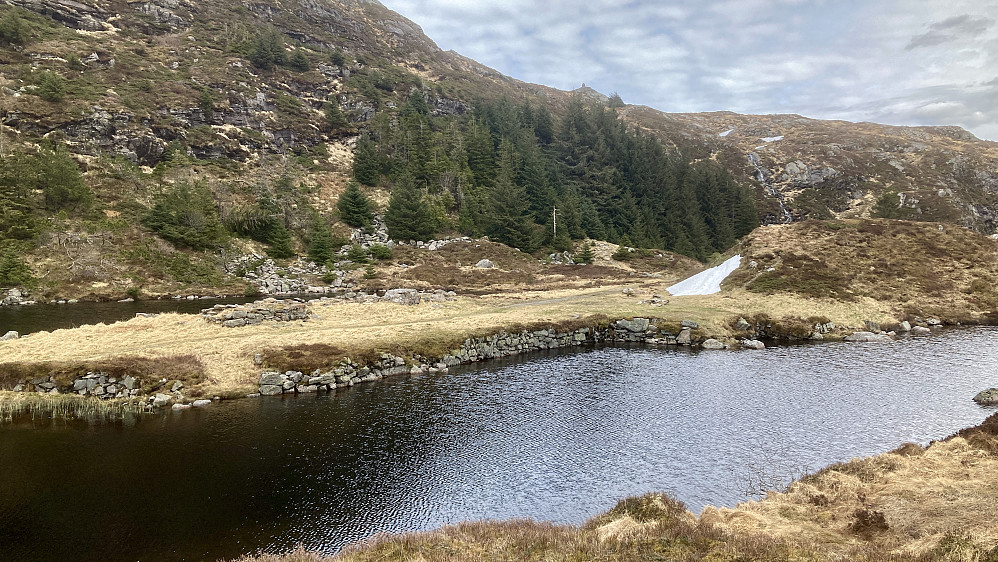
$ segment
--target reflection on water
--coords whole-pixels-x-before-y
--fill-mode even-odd
[[[193,410],[104,425],[22,424],[0,428],[0,542],[11,559],[213,559],[261,550],[284,551],[298,543],[327,553],[377,532],[421,530],[468,519],[525,517],[578,524],[626,496],[657,490],[668,490],[698,512],[704,504],[731,505],[745,498],[746,484],[761,466],[773,476],[888,450],[907,440],[925,443],[979,422],[990,412],[969,400],[981,388],[993,386],[998,357],[984,351],[998,343],[998,331],[982,328],[889,344],[830,344],[732,352],[605,348],[586,352],[549,355],[446,374],[392,379],[328,395],[244,400]]]

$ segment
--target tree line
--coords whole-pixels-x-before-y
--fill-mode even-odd
[[[476,103],[473,114],[462,117],[432,117],[422,92],[415,90],[395,116],[381,113],[357,142],[353,171],[355,179],[364,185],[390,185],[393,194],[385,217],[392,237],[399,239],[429,239],[441,231],[456,230],[471,236],[487,235],[492,239],[529,252],[545,246],[559,250],[570,249],[572,239],[594,238],[641,248],[662,248],[700,259],[725,250],[759,223],[751,192],[735,183],[728,172],[711,160],[694,162],[680,150],[669,151],[654,137],[629,130],[613,108],[576,99],[570,102],[563,117],[556,119],[546,107],[503,100]]]

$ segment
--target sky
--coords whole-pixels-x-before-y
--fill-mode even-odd
[[[751,114],[796,113],[807,117],[904,125],[960,125],[983,139],[998,141],[998,0],[660,0],[381,0],[385,6],[416,22],[443,50],[452,50],[520,80],[568,90],[587,85],[605,94],[618,93],[626,103],[647,105],[665,112],[731,111]]]

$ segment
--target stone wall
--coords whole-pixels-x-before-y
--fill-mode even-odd
[[[242,305],[230,305],[218,304],[211,308],[202,310],[201,316],[209,322],[220,324],[224,327],[237,327],[247,325],[259,324],[266,320],[281,322],[304,320],[310,317],[311,311],[306,303],[292,300],[280,300],[272,298],[269,298]]]
[[[688,322],[677,335],[657,328],[658,319],[635,318],[619,320],[605,327],[593,326],[564,331],[548,329],[510,333],[505,331],[489,336],[467,339],[456,349],[436,360],[417,356],[410,362],[402,357],[384,354],[372,365],[359,365],[348,358],[324,371],[319,369],[310,374],[294,371],[279,372],[267,371],[260,375],[260,395],[269,395],[329,391],[395,375],[446,372],[451,367],[538,351],[619,342],[631,342],[655,345],[692,345],[699,342],[691,333],[696,323]]]
[[[139,380],[127,375],[120,379],[113,377],[101,372],[88,372],[86,375],[76,378],[71,385],[60,386],[58,382],[50,376],[32,378],[20,382],[12,388],[12,392],[34,392],[44,394],[72,394],[87,395],[105,399],[134,397],[139,394],[141,385]]]

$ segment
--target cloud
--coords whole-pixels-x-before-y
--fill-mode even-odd
[[[928,32],[913,37],[906,47],[906,51],[921,47],[931,47],[965,38],[978,36],[987,31],[994,24],[994,20],[984,17],[975,17],[966,14],[955,16],[938,23],[932,24]]]
[[[571,90],[584,83],[604,93],[618,92],[626,102],[648,105],[664,111],[685,112],[728,110],[746,113],[795,113],[818,118],[866,120],[909,125],[960,125],[985,138],[998,139],[998,105],[992,80],[998,85],[998,0],[925,0],[914,5],[908,0],[883,0],[876,2],[845,2],[829,0],[699,0],[695,3],[677,0],[593,0],[583,3],[565,0],[382,0],[385,5],[418,23],[436,43],[521,80]]]

